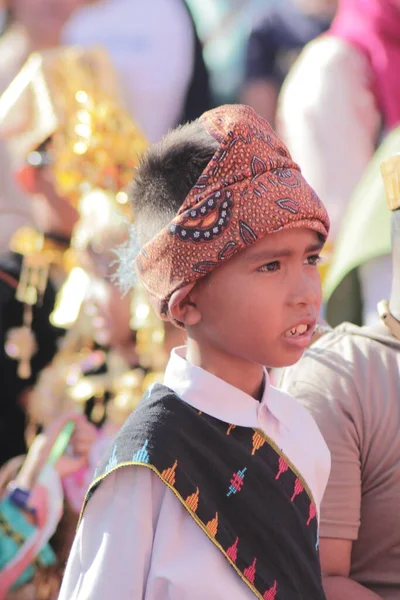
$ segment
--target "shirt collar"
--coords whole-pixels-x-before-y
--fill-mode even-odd
[[[255,428],[259,427],[259,411],[269,411],[280,421],[289,426],[290,417],[286,401],[281,406],[279,400],[281,396],[288,396],[270,385],[268,371],[265,368],[265,383],[263,395],[260,402],[249,395],[207,371],[191,364],[185,358],[186,346],[173,349],[165,373],[164,384],[171,389],[186,402],[198,410],[227,423],[239,426]]]

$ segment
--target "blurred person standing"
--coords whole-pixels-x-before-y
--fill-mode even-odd
[[[159,376],[153,369],[165,366],[161,337],[155,342],[155,331],[140,309],[142,330],[137,341],[130,327],[130,296],[122,298],[110,280],[115,258],[110,249],[125,240],[130,212],[123,191],[141,153],[148,146],[144,136],[119,104],[115,72],[102,49],[63,48],[33,54],[3,96],[0,108],[7,104],[9,108],[3,129],[8,126],[13,143],[26,157],[26,167],[19,172],[19,179],[26,184],[44,178],[53,184],[55,193],[42,199],[42,210],[35,212],[37,227],[41,226],[43,247],[39,255],[25,254],[18,289],[24,285],[24,267],[30,267],[27,289],[31,292],[47,267],[49,274],[47,287],[54,286],[56,264],[46,264],[51,254],[57,254],[57,233],[67,236],[68,211],[79,219],[73,229],[70,248],[58,258],[74,265],[55,302],[31,308],[34,317],[31,329],[37,337],[37,352],[31,362],[34,377],[38,374],[36,355],[44,362],[44,333],[55,323],[69,328],[50,364],[41,370],[32,391],[26,388],[32,381],[23,380],[29,428],[26,436],[31,455],[36,443],[34,437],[38,427],[48,429],[67,413],[81,412],[76,429],[76,451],[84,461],[74,471],[53,473],[58,489],[58,496],[64,495],[64,514],[59,526],[53,521],[50,544],[44,564],[34,537],[49,530],[50,514],[34,521],[36,529],[21,549],[13,542],[11,530],[19,531],[21,516],[19,509],[32,508],[34,492],[16,477],[16,492],[5,496],[6,505],[0,501],[0,599],[5,587],[13,587],[10,599],[55,600],[59,583],[85,492],[104,447],[140,398],[147,376]],[[4,370],[9,369],[11,381],[15,375],[15,364],[6,358],[0,361],[1,381],[8,390],[10,381],[4,381]],[[23,308],[19,293],[2,306],[1,318],[10,304],[18,312]],[[29,107],[34,116],[27,129],[23,119],[17,136],[21,109]],[[25,341],[27,332],[17,328],[12,339],[16,347]],[[6,425],[15,439],[19,434],[7,414],[0,426]],[[58,500],[49,492],[47,505],[52,513]],[[18,242],[24,246],[29,240],[26,232],[18,231]],[[0,434],[0,450],[4,449],[9,438]],[[59,212],[65,229],[55,226]],[[136,341],[141,358],[148,359],[142,366],[136,353]],[[12,461],[0,469],[0,484],[4,472]],[[14,358],[22,359],[30,363],[29,357],[19,354]],[[30,554],[26,550],[29,540],[32,545]],[[38,323],[38,311],[43,319]],[[4,546],[9,551],[2,555]],[[20,502],[21,496],[29,501]]]
[[[247,44],[244,79],[242,93],[242,101],[251,106],[262,116],[274,125],[278,97],[280,89],[291,67],[306,44],[328,29],[336,8],[337,0],[280,0],[272,3],[264,13],[262,20],[258,19],[252,30]]]
[[[307,46],[290,73],[283,88],[278,108],[278,128],[308,180],[325,202],[331,219],[331,242],[333,246],[342,228],[348,226],[347,208],[353,192],[371,159],[382,137],[400,123],[400,86],[396,71],[400,61],[400,4],[398,0],[340,0],[337,15],[327,35],[322,36]],[[366,247],[365,262],[356,265],[360,298],[360,312],[355,322],[369,324],[376,320],[376,305],[382,296],[390,295],[390,256],[373,256]],[[350,319],[345,307],[351,294],[341,294],[342,320]],[[335,326],[340,321],[336,320],[330,323]]]
[[[67,44],[86,46],[101,45],[106,48],[118,71],[127,109],[151,142],[156,141],[171,128],[182,122],[196,118],[211,106],[209,80],[202,53],[202,49],[191,14],[184,0],[102,0],[93,5],[83,8],[72,17],[63,31],[63,41]]]
[[[104,134],[100,148],[92,142],[100,137],[93,135],[92,127],[100,120],[98,127],[104,133],[110,125],[120,126],[119,113],[106,112],[111,124],[101,122],[102,112],[97,108],[103,99],[102,94],[113,99],[117,97],[114,72],[106,54],[102,50],[54,49],[33,54],[0,99],[1,133],[14,155],[19,157],[19,167],[14,169],[14,175],[30,198],[35,228],[20,227],[11,238],[11,251],[0,256],[0,380],[3,390],[0,408],[0,464],[25,450],[24,432],[25,428],[24,399],[40,372],[52,359],[57,349],[57,341],[61,333],[50,318],[56,306],[57,293],[74,263],[69,250],[72,232],[78,219],[78,207],[82,185],[92,176],[90,181],[104,179],[110,188],[114,183],[114,177],[120,178],[123,167],[131,171],[137,158],[130,145],[130,118],[125,118],[123,146]],[[132,150],[126,157],[127,148]]]

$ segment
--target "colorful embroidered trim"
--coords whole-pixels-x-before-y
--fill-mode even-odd
[[[107,475],[123,467],[148,467],[171,489],[191,516],[225,557],[258,598],[272,600],[291,600],[306,597],[310,600],[322,600],[323,595],[318,553],[318,526],[316,506],[310,490],[300,473],[273,441],[261,431],[237,426],[233,427],[206,414],[200,414],[165,387],[157,384],[138,406],[119,433],[113,446],[99,468],[99,473],[86,495],[80,519],[91,496]]]

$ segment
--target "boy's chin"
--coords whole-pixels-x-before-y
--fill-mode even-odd
[[[281,369],[289,367],[295,364],[300,360],[304,353],[306,349],[299,349],[296,353],[294,352],[289,355],[286,355],[275,361],[269,361],[273,363],[269,365],[268,364],[268,368],[273,369]]]

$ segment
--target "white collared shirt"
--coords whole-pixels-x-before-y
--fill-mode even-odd
[[[149,469],[135,469],[125,468],[112,473],[105,479],[88,504],[72,548],[59,600],[188,600],[243,600],[255,597],[231,567],[223,555],[204,534],[170,489]],[[283,451],[301,473],[312,491],[318,510],[327,481],[330,467],[329,451],[312,417],[289,395],[271,386],[266,372],[266,386],[261,402],[205,371],[188,363],[184,358],[185,348],[173,350],[165,375],[164,384],[178,394],[185,402],[207,414],[233,425],[262,429]]]

